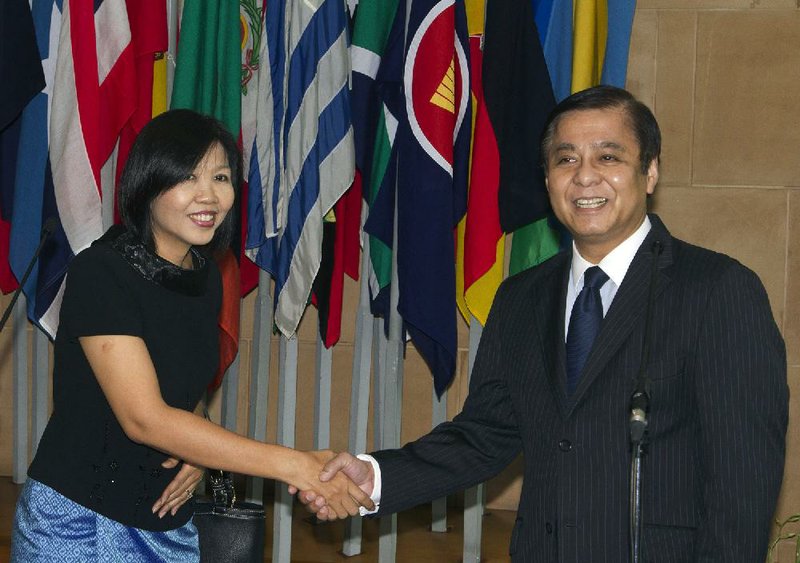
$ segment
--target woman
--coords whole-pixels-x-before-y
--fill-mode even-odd
[[[358,504],[372,505],[368,497],[344,478],[329,487],[316,479],[330,453],[306,453],[246,439],[192,414],[218,365],[218,332],[216,320],[221,298],[220,275],[208,252],[227,248],[234,224],[231,211],[240,183],[240,156],[234,139],[217,120],[188,110],[172,110],[150,121],[137,138],[120,181],[119,204],[124,226],[112,229],[70,263],[55,346],[54,408],[18,503],[13,534],[12,562],[50,561],[53,554],[68,554],[67,560],[87,562],[124,560],[195,561],[199,558],[197,532],[191,521],[193,506],[189,500],[202,475],[201,467],[211,467],[283,481],[299,489],[313,489],[332,499],[339,517],[357,513]]]

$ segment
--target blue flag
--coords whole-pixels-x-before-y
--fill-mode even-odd
[[[399,289],[399,310],[411,339],[432,371],[436,393],[442,394],[454,376],[457,344],[456,325],[454,229],[465,212],[471,118],[466,14],[462,0],[429,0],[413,2],[408,26],[406,62],[404,70],[405,114],[397,133],[398,167],[398,239],[397,258]]]

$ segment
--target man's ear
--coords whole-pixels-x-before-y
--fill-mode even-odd
[[[647,173],[647,194],[653,194],[659,178],[659,165],[658,158],[654,158],[650,163]]]

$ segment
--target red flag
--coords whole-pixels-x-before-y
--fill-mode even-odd
[[[500,175],[500,163],[497,143],[487,110],[483,94],[482,71],[483,56],[480,47],[480,37],[472,36],[470,40],[472,90],[476,100],[476,117],[464,244],[464,300],[470,312],[484,325],[496,291],[503,278],[504,235],[501,228],[499,209],[497,205]]]
[[[325,346],[329,348],[336,344],[340,338],[343,300],[344,278],[345,273],[354,280],[358,279],[360,244],[359,238],[362,198],[362,184],[360,171],[356,170],[355,181],[334,207],[335,223],[324,223],[322,254],[322,261],[314,283],[312,301],[319,311],[319,321],[320,335]]]
[[[223,291],[221,307],[218,320],[220,328],[219,337],[219,349],[220,353],[218,369],[213,381],[209,386],[210,391],[218,388],[222,382],[226,370],[236,357],[239,339],[240,286],[239,270],[236,258],[231,251],[226,251],[216,260],[221,273],[222,285],[227,291]]]
[[[134,113],[121,131],[118,152],[116,181],[118,182],[129,152],[135,138],[145,124],[152,118],[153,78],[153,65],[155,53],[167,51],[168,45],[166,4],[161,0],[127,0],[127,4],[134,58],[136,81],[136,105]],[[115,201],[115,223],[121,222]]]
[[[10,223],[0,218],[0,291],[5,294],[14,291],[18,285],[16,278],[11,270],[8,259],[10,232]]]

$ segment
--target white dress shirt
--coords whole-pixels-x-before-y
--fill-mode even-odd
[[[600,288],[600,294],[603,306],[603,316],[604,318],[628,270],[636,253],[651,229],[651,222],[646,215],[644,221],[635,232],[603,258],[599,264],[593,264],[581,256],[573,241],[573,255],[567,292],[565,314],[565,342],[568,330],[571,312],[578,295],[584,286],[584,273],[589,267],[598,266],[609,276],[609,280]]]

